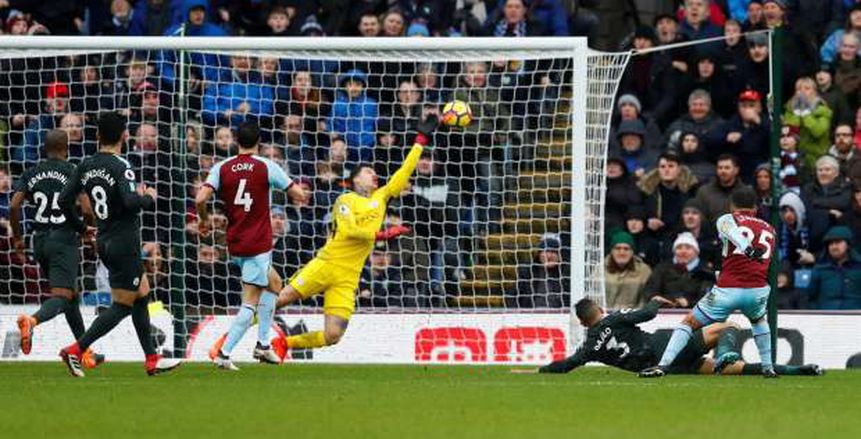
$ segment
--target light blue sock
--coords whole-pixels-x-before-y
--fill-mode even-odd
[[[670,339],[659,363],[659,366],[665,367],[671,365],[677,356],[686,345],[692,336],[692,329],[688,326],[684,324],[680,324],[674,331]]]
[[[764,319],[752,324],[752,333],[754,337],[755,343],[758,349],[763,370],[773,368],[772,359],[772,351],[770,329],[768,322]]]
[[[273,292],[265,291],[261,294],[257,308],[258,322],[258,342],[264,347],[268,347],[270,343],[269,342],[270,330],[274,317],[277,295]]]
[[[243,304],[233,321],[229,330],[227,338],[220,351],[225,355],[229,356],[233,349],[243,337],[245,333],[252,323],[254,315],[254,310],[253,305]]]

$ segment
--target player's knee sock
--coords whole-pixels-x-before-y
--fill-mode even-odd
[[[258,326],[258,341],[264,348],[269,346],[270,331],[274,316],[277,298],[277,294],[269,291],[264,291],[261,295],[257,306]]]
[[[323,331],[314,331],[288,337],[286,339],[287,344],[290,349],[306,349],[317,348],[326,346],[326,340]]]
[[[733,326],[730,326],[723,330],[720,335],[715,351],[715,358],[719,358],[724,354],[730,352],[738,352],[738,337],[740,333],[739,329]]]
[[[762,320],[752,324],[752,331],[756,345],[758,349],[763,370],[772,367],[771,350],[772,352],[770,330],[767,321]]]
[[[147,356],[155,354],[156,352],[151,333],[151,328],[150,317],[148,309],[148,296],[136,299],[132,308],[132,317],[136,333],[143,351]]]
[[[84,333],[86,329],[83,320],[80,309],[80,297],[76,295],[72,300],[67,302],[64,313],[65,318],[70,329],[76,339],[80,338]]]
[[[775,371],[780,375],[806,375],[806,374],[803,368],[799,366],[783,365],[773,365]],[[742,375],[761,375],[763,367],[761,363],[746,363],[742,370]]]
[[[235,346],[241,339],[247,330],[252,325],[252,321],[254,317],[254,310],[253,305],[243,304],[234,319],[228,332],[227,338],[221,349],[221,352],[229,356]]]
[[[69,301],[63,297],[52,297],[41,304],[37,312],[32,315],[37,320],[39,324],[49,321],[59,314],[64,311]]]
[[[670,366],[676,357],[687,344],[691,337],[692,337],[693,331],[690,327],[684,324],[680,324],[674,331],[670,339],[659,363],[659,366]]]
[[[78,341],[81,352],[84,352],[90,345],[113,329],[119,323],[132,312],[132,307],[120,303],[114,302],[110,307],[100,313],[96,319],[89,328]]]

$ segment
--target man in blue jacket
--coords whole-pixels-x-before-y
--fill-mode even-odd
[[[165,36],[206,36],[219,37],[228,35],[224,29],[210,21],[208,16],[206,0],[185,0],[182,7],[183,15],[185,22],[172,26],[165,32]],[[190,52],[192,66],[201,71],[198,73],[192,70],[192,76],[199,76],[195,79],[202,79],[208,81],[218,81],[219,66],[227,66],[227,59],[213,54],[205,54],[198,52]],[[163,62],[159,64],[164,80],[172,84],[178,74],[173,70],[176,63],[176,53],[172,51],[162,51]]]
[[[340,77],[340,89],[333,104],[329,127],[331,132],[344,138],[349,148],[348,153],[348,160],[354,163],[361,162],[372,162],[375,143],[376,123],[379,113],[378,103],[366,94],[367,76],[362,70],[352,69]]]
[[[807,291],[810,308],[832,310],[856,310],[861,309],[861,256],[851,248],[852,238],[852,231],[847,226],[838,226],[830,228],[822,240],[827,244],[827,249],[819,263],[814,267]]]
[[[271,119],[274,115],[275,90],[273,86],[264,83],[257,72],[252,71],[253,63],[251,58],[246,55],[236,55],[231,58],[231,68],[228,75],[224,75],[221,81],[207,85],[203,103],[203,109],[201,115],[204,123],[211,126],[222,125],[237,127],[243,122],[249,119],[263,120],[265,126],[271,126]]]

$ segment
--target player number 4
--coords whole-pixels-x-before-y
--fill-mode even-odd
[[[246,191],[247,179],[240,179],[237,191],[235,197],[233,204],[243,206],[245,212],[249,212],[253,203],[253,200],[250,193]]]

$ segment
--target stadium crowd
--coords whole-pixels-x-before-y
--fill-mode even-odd
[[[440,104],[454,98],[470,102],[476,122],[466,130],[439,134],[434,153],[422,157],[411,189],[389,213],[388,225],[402,221],[415,227],[415,236],[374,250],[360,286],[359,306],[442,306],[461,281],[470,278],[475,237],[500,232],[502,195],[538,140],[536,133],[553,125],[553,106],[566,80],[559,62],[431,63],[364,62],[191,54],[186,93],[182,94],[176,52],[145,52],[0,59],[0,262],[17,282],[4,282],[0,301],[35,301],[43,290],[36,268],[9,251],[8,202],[16,176],[40,159],[45,132],[56,127],[68,131],[73,162],[96,151],[94,121],[99,111],[118,110],[130,118],[129,160],[159,193],[155,211],[145,213],[144,262],[158,298],[170,303],[170,274],[184,272],[186,304],[223,307],[239,304],[237,276],[231,276],[222,234],[200,238],[192,200],[211,165],[236,151],[233,131],[241,121],[256,120],[264,129],[262,154],[282,164],[290,175],[316,194],[308,203],[276,197],[272,211],[274,266],[287,277],[308,260],[327,237],[327,215],[350,167],[372,161],[383,178],[398,168],[417,122],[439,111]],[[861,2],[785,0],[664,1],[666,13],[637,27],[618,48],[644,50],[725,35],[727,39],[634,55],[619,87],[608,147],[606,214],[606,280],[608,308],[637,307],[657,293],[690,308],[712,284],[722,250],[713,224],[726,211],[731,191],[751,185],[761,197],[758,214],[765,219],[779,211],[780,306],[784,308],[861,309],[861,188]],[[508,37],[592,35],[603,18],[588,8],[597,2],[549,0],[449,1],[445,0],[273,1],[114,0],[109,2],[0,0],[3,33],[18,35],[196,35],[414,37],[492,36]],[[567,306],[569,235],[546,234],[506,295],[516,306]],[[769,47],[766,34],[743,34],[780,26],[786,32],[780,121],[770,121],[767,110]],[[772,122],[781,124],[781,197],[772,199],[769,145]],[[84,291],[99,291],[100,268],[91,249],[85,260]],[[215,230],[223,230],[224,214],[214,212]],[[184,223],[185,234],[170,228]]]

